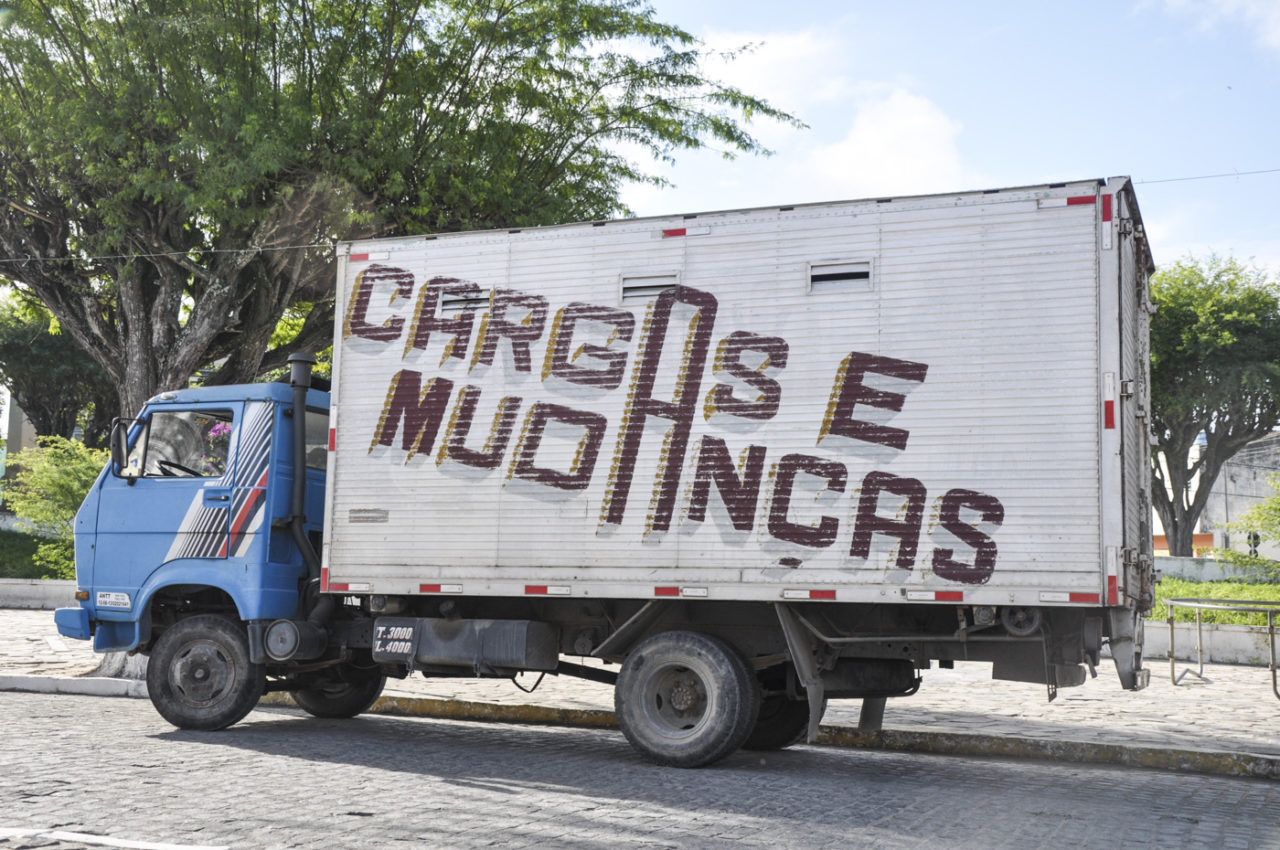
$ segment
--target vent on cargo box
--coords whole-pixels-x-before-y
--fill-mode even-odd
[[[869,291],[872,287],[872,270],[870,261],[829,261],[809,264],[808,286],[810,292],[815,293],[850,291]]]
[[[632,275],[623,275],[621,281],[621,302],[625,304],[648,301],[677,286],[679,282],[678,274],[673,273]]]
[[[445,294],[441,296],[440,305],[441,314],[452,313],[459,313],[467,311],[476,311],[488,308],[490,301],[490,292],[484,292],[480,294],[456,295]]]

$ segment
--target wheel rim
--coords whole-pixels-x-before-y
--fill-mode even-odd
[[[232,691],[236,679],[234,661],[221,646],[212,641],[202,640],[185,645],[174,657],[170,665],[169,678],[175,692],[187,704],[200,707],[212,705],[224,698]]]
[[[709,703],[705,676],[690,666],[672,663],[660,666],[649,673],[644,682],[642,707],[648,723],[662,735],[672,738],[683,738],[693,736],[706,721]]]

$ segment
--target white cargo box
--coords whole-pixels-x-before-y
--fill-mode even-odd
[[[797,599],[1002,605],[1131,605],[1125,571],[1150,556],[1146,404],[1149,252],[1127,178],[1034,187],[348,243],[339,246],[338,319],[324,560],[326,589],[336,592],[614,598]]]

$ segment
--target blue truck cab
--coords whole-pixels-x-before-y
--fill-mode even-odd
[[[354,675],[349,652],[328,646],[328,622],[336,605],[319,594],[319,563],[329,431],[329,393],[310,387],[310,358],[297,358],[292,382],[194,388],[162,393],[149,401],[136,420],[118,420],[112,432],[112,458],[91,488],[74,521],[78,606],[55,611],[58,632],[70,638],[92,639],[96,651],[140,652],[150,656],[147,676],[150,695],[162,715],[183,728],[221,728],[241,718],[267,689],[307,691],[332,712],[335,692],[351,703],[351,679],[358,680],[360,711],[375,699],[383,681],[372,665],[362,665],[368,675]],[[319,655],[328,648],[327,664],[278,663],[277,659]],[[267,634],[276,623],[273,640],[283,653],[269,654]],[[326,621],[318,627],[304,618],[315,614]]]
[[[148,647],[155,633],[188,598],[200,597],[204,611],[221,606],[245,622],[296,617],[308,570],[287,526],[294,473],[290,450],[295,428],[290,387],[277,383],[190,389],[164,393],[150,400],[139,418],[128,428],[125,464],[113,462],[100,474],[75,518],[75,555],[80,607],[57,610],[55,619],[62,635],[93,640],[97,651],[127,651]],[[305,430],[307,532],[318,537],[323,507],[329,394],[312,389],[308,394]]]

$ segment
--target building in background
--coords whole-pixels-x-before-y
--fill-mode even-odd
[[[0,435],[3,439],[3,443],[0,447],[0,478],[7,479],[12,477],[12,473],[7,464],[7,459],[10,454],[16,454],[22,450],[36,445],[36,432],[34,427],[11,396],[8,388],[0,387]]]
[[[1226,462],[1211,491],[1209,499],[1198,521],[1193,544],[1197,555],[1207,555],[1212,548],[1231,549],[1242,552],[1250,552],[1280,561],[1280,545],[1266,543],[1243,533],[1227,531],[1226,526],[1238,520],[1244,512],[1275,494],[1271,479],[1280,474],[1280,431],[1251,443]],[[1153,513],[1154,549],[1156,555],[1168,555],[1168,546],[1159,517]]]

